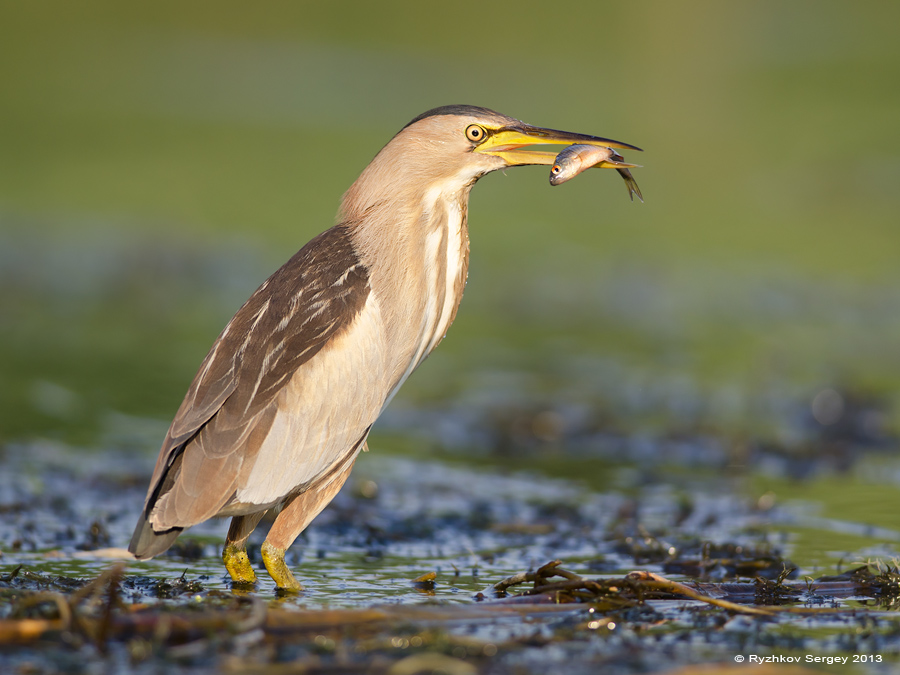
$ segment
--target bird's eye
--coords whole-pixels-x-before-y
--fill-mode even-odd
[[[467,127],[465,131],[466,136],[470,141],[478,143],[482,142],[486,138],[487,134],[486,130],[482,127],[476,124],[472,124]]]

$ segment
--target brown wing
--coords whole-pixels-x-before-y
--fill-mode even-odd
[[[339,224],[312,240],[261,286],[227,324],[205,359],[171,425],[160,452],[146,500],[143,522],[153,513],[154,531],[191,525],[215,514],[233,496],[235,483],[247,453],[258,448],[274,418],[273,399],[300,366],[315,356],[328,342],[351,324],[363,307],[369,293],[368,272],[355,251],[347,227]]]

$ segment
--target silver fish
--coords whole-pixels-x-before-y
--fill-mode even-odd
[[[566,148],[558,154],[551,170],[549,179],[552,186],[559,185],[573,178],[589,168],[593,167],[604,168],[616,168],[625,181],[631,200],[636,195],[643,201],[641,192],[629,169],[638,165],[626,163],[623,157],[611,148],[607,147],[582,144],[574,144]]]
[[[575,144],[567,147],[558,154],[552,167],[549,178],[551,185],[559,185],[573,178],[585,170],[610,159],[617,155],[611,148],[580,144]]]

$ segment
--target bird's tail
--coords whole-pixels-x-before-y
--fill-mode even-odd
[[[177,527],[161,532],[154,531],[146,516],[142,516],[136,527],[128,549],[139,560],[149,559],[167,550],[184,529]]]

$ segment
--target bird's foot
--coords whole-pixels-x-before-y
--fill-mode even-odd
[[[250,562],[245,547],[227,543],[223,550],[223,561],[227,570],[235,584],[248,585],[256,583],[256,576]]]
[[[263,561],[266,568],[280,590],[295,591],[299,591],[304,590],[302,586],[296,579],[291,571],[287,566],[284,559],[285,549],[280,549],[265,541],[262,545],[261,550]]]

